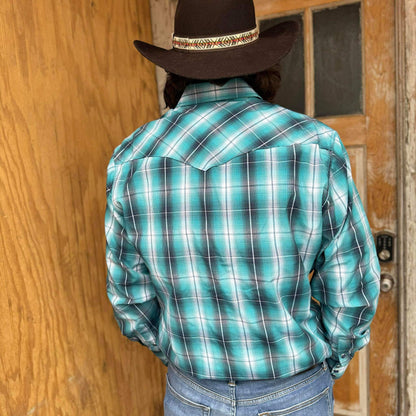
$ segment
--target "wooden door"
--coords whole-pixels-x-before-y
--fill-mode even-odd
[[[325,0],[256,0],[255,4],[260,30],[288,18],[296,18],[302,26],[302,36],[298,39],[296,48],[282,62],[282,90],[276,99],[278,103],[317,118],[338,131],[349,153],[356,184],[365,205],[370,224],[375,235],[386,231],[394,236],[396,231],[396,177],[395,154],[394,0],[335,1]],[[355,416],[361,415],[386,416],[397,414],[398,348],[397,285],[395,281],[393,288],[380,296],[379,306],[372,328],[370,344],[354,357],[345,375],[335,383],[336,415]],[[396,269],[394,254],[389,260],[381,263],[382,277],[390,276],[396,280]],[[389,290],[388,281],[384,280],[385,288]]]

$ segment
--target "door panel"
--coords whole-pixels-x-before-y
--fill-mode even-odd
[[[381,1],[374,0],[348,1],[308,0],[254,0],[260,28],[283,18],[301,17],[303,21],[304,73],[304,107],[308,115],[316,117],[338,131],[348,151],[356,184],[365,207],[374,234],[385,230],[394,234],[396,230],[396,177],[395,154],[395,99],[394,68],[394,0]],[[354,357],[345,375],[335,383],[336,415],[395,415],[397,411],[398,333],[397,300],[397,284],[390,292],[381,294],[378,311],[372,326],[371,343]],[[348,99],[353,91],[347,91],[338,85],[347,79],[361,97],[361,105],[333,105],[345,113],[352,112],[356,114],[334,114],[324,117],[317,117],[317,113],[325,114],[325,108],[331,110],[331,105],[317,106],[315,99],[320,96],[323,88],[329,88],[322,94],[331,97],[331,92],[338,91],[336,97]],[[337,39],[342,38],[342,30],[348,36],[352,36],[354,21],[342,13],[355,13],[360,10],[361,34],[354,33],[357,51],[352,39],[337,47]],[[387,273],[396,278],[396,266],[395,261],[381,264],[382,273]],[[293,65],[293,57],[289,55],[282,63],[282,84],[284,84],[285,66]],[[342,65],[351,70],[340,76],[329,71],[343,71]],[[330,19],[337,18],[349,23],[335,25]],[[325,41],[318,54],[316,49],[320,38]],[[328,71],[324,78],[317,77],[317,70],[321,74],[324,69]],[[286,101],[278,95],[275,102]],[[325,24],[325,28],[317,28],[317,24]],[[317,91],[317,79],[321,90]],[[341,31],[338,35],[331,31]],[[340,49],[346,52],[340,54]]]
[[[288,97],[287,107],[316,117],[315,104],[315,83],[314,14],[326,9],[338,9],[347,5],[360,4],[360,28],[359,49],[361,53],[361,106],[355,114],[337,114],[318,118],[338,132],[348,151],[356,184],[365,207],[374,234],[384,231],[396,234],[395,98],[395,79],[394,0],[343,0],[339,1],[323,0],[254,0],[261,30],[283,18],[302,19],[302,38],[296,44],[303,50],[290,53],[283,62],[282,77],[283,85],[288,73],[292,76],[287,83],[303,95],[304,103],[297,97]],[[365,416],[388,416],[397,414],[398,342],[397,283],[390,292],[381,294],[377,313],[373,323],[370,344],[354,357],[345,375],[335,383],[336,415]],[[173,12],[177,0],[151,0],[153,31],[161,46],[170,47],[170,36],[173,31]],[[382,273],[386,273],[397,279],[397,264],[393,261],[388,263],[381,263]],[[303,66],[296,74],[303,73],[303,78],[293,80],[293,66]],[[163,71],[158,71],[159,91],[161,91],[165,79]],[[351,55],[347,49],[340,59],[347,65]],[[319,59],[331,59],[330,50]],[[277,99],[283,101],[284,84]],[[347,34],[349,28],[339,25]],[[161,104],[164,97],[159,93]]]

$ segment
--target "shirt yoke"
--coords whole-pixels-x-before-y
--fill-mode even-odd
[[[204,103],[177,107],[169,111],[159,119],[149,122],[136,130],[117,147],[113,155],[113,164],[118,165],[148,157],[168,157],[202,170],[207,170],[213,166],[223,164],[236,157],[255,150],[275,147],[317,144],[321,150],[332,151],[337,133],[327,125],[308,116],[259,99],[250,97],[242,100],[221,101],[214,103]]]

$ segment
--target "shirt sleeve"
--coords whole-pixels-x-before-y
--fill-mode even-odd
[[[312,295],[320,304],[322,322],[326,336],[332,350],[332,356],[327,360],[334,380],[342,376],[354,354],[370,341],[370,325],[376,311],[380,288],[380,269],[373,238],[365,212],[352,177],[350,164],[346,150],[337,134],[331,155],[327,192],[323,207],[322,247],[315,263],[315,272],[311,281]]]
[[[107,202],[105,216],[107,277],[107,294],[114,311],[114,315],[123,335],[130,339],[146,346],[167,366],[168,359],[158,346],[157,339],[160,316],[160,307],[154,286],[150,278],[149,270],[129,237],[125,227],[121,205],[113,199],[113,188],[114,170],[110,161],[107,179]]]

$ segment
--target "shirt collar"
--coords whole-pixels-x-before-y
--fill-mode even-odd
[[[189,84],[185,89],[179,101],[177,106],[186,106],[210,102],[223,101],[229,101],[242,100],[248,98],[256,98],[261,99],[261,96],[254,91],[242,78],[233,78],[221,86],[207,82]]]

